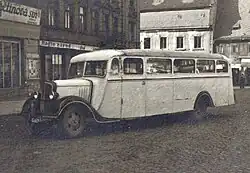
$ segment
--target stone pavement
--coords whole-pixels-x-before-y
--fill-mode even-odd
[[[17,114],[21,112],[23,104],[24,104],[25,100],[20,100],[16,101],[0,101],[0,116],[3,115],[8,115]]]

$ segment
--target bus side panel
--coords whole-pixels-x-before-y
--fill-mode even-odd
[[[228,92],[229,94],[228,82],[230,78],[228,77],[220,77],[215,80],[217,80],[216,85],[216,99],[214,101],[215,106],[222,106],[229,105],[228,96],[229,96]]]
[[[236,104],[235,103],[234,92],[232,78],[229,80],[228,81],[228,105]]]
[[[208,78],[204,77],[204,78],[197,77],[197,78],[194,77],[190,79],[184,79],[186,78],[180,79],[176,79],[174,83],[174,100],[173,98],[174,106],[174,112],[178,112],[187,111],[193,110],[196,99],[199,93],[203,92],[204,91],[208,92],[213,100],[213,101],[217,99],[215,94],[216,88],[216,84],[217,80],[214,78]]]
[[[195,98],[196,99],[199,93],[204,92],[208,92],[211,97],[213,101],[213,103],[216,99],[216,82],[217,82],[216,78],[209,77],[206,77],[202,78],[197,78],[197,92]],[[195,103],[195,101],[193,104],[194,107]]]
[[[108,81],[105,92],[104,93],[104,97],[100,108],[98,111],[98,113],[102,116],[106,118],[121,118],[121,81],[119,80],[115,81]]]
[[[173,105],[174,112],[180,112],[184,111],[193,110],[193,104],[195,100],[195,98],[197,94],[197,80],[194,78],[189,78],[182,77],[174,79],[174,94],[173,101],[174,107]]]
[[[167,78],[163,79],[153,79],[156,78],[156,75],[146,80],[146,116],[155,115],[159,114],[172,113],[173,109],[173,81],[170,77],[170,79]]]

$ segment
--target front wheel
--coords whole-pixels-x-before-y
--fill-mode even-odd
[[[58,132],[61,137],[69,138],[73,138],[80,137],[83,133],[85,129],[86,121],[86,116],[85,116],[83,111],[75,106],[71,106],[67,108],[66,109],[61,116],[58,123]]]

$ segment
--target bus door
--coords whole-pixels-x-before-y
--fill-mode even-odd
[[[173,111],[173,92],[172,67],[172,63],[171,59],[162,58],[158,57],[159,58],[149,58],[145,59],[146,65],[146,70],[147,68],[146,75],[147,80],[146,83],[146,95],[147,99],[146,104],[146,116],[155,115],[159,114],[172,113]]]
[[[146,86],[144,69],[144,62],[143,58],[139,57],[123,57],[123,64],[122,85],[122,100],[121,98],[122,106],[122,118],[126,118],[141,117],[145,116],[145,94],[146,94],[145,90]]]

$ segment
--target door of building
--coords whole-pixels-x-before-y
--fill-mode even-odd
[[[64,79],[65,77],[64,71],[63,55],[61,54],[46,54],[45,57],[45,80],[51,81],[53,80],[57,80]]]

